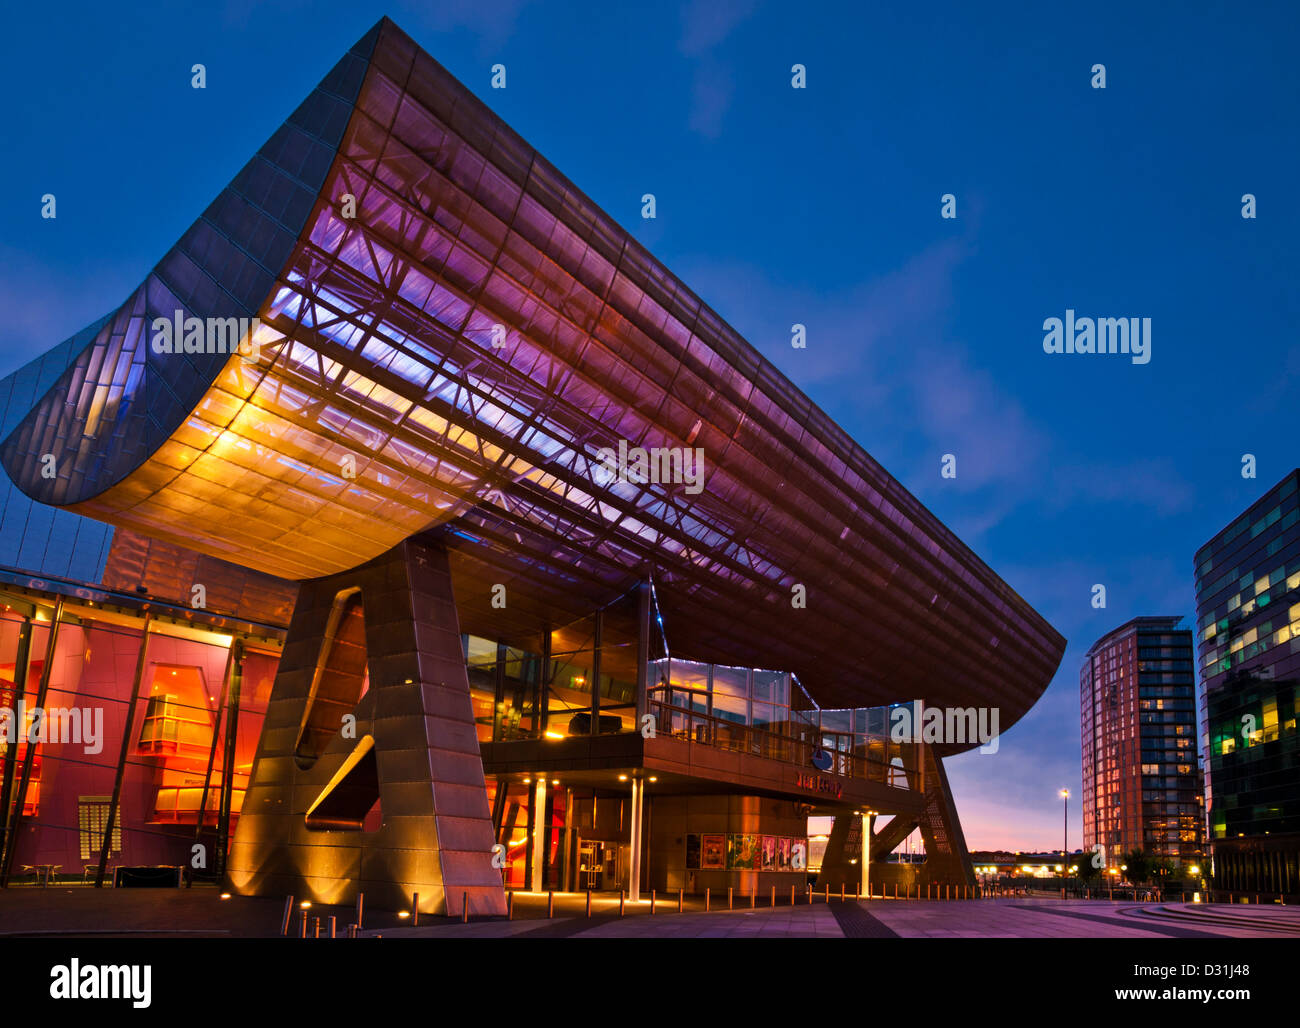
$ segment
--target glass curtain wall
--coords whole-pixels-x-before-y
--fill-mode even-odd
[[[246,789],[279,656],[278,641],[235,637],[158,617],[146,628],[142,615],[81,600],[65,602],[56,628],[54,603],[18,594],[0,598],[0,804],[7,803],[11,883],[40,880],[91,881],[96,873],[120,766],[121,780],[106,869],[110,881],[116,867],[150,867],[200,877],[217,869],[216,830],[225,798],[232,835]],[[204,847],[197,860],[191,851],[196,841]]]

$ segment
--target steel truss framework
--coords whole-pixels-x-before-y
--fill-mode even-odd
[[[292,580],[343,573],[418,535],[448,547],[462,626],[496,638],[521,640],[605,604],[651,572],[673,646],[697,659],[791,669],[822,705],[861,706],[922,697],[930,706],[999,706],[1004,731],[1038,699],[1060,661],[1065,640],[809,400],[621,228],[387,19],[357,44],[175,247],[1,447],[0,461],[31,497]],[[148,345],[152,319],[179,311],[199,318],[256,316],[257,361],[224,354],[160,355]],[[702,449],[705,488],[604,479],[596,453],[623,440],[630,446]],[[43,455],[55,454],[56,477],[42,477]],[[509,598],[505,611],[490,602],[497,583]],[[807,589],[806,609],[790,602],[797,585]]]

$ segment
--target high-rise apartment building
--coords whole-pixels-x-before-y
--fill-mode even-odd
[[[1201,735],[1207,758],[1207,827],[1213,859],[1215,889],[1258,896],[1294,896],[1300,890],[1300,735],[1297,731],[1296,685],[1300,670],[1300,470],[1294,470],[1196,553],[1196,589],[1199,662],[1202,676]]]
[[[1202,819],[1200,776],[1195,726],[1195,688],[1191,631],[1180,627],[1179,617],[1137,617],[1102,637],[1089,650],[1080,671],[1084,839],[1085,851],[1104,846],[1108,866],[1119,866],[1125,853],[1137,849],[1187,868],[1201,861]]]

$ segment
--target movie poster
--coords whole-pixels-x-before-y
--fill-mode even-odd
[[[777,840],[777,871],[787,871],[791,870],[792,839],[786,837],[782,837]]]
[[[700,869],[725,869],[727,865],[726,854],[725,836],[721,834],[705,834],[699,837],[701,841],[700,860]]]
[[[768,871],[776,870],[777,864],[777,837],[766,835],[761,837],[762,841],[761,848],[761,870]]]
[[[728,848],[727,869],[749,870],[757,869],[758,865],[759,837],[755,835],[745,834],[734,834],[728,836]]]

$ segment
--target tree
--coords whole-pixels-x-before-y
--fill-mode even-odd
[[[1095,849],[1079,855],[1076,861],[1077,870],[1076,874],[1082,885],[1087,886],[1100,876],[1104,869],[1104,856],[1102,851]]]
[[[1147,881],[1151,877],[1152,861],[1149,855],[1143,850],[1139,848],[1131,851],[1124,855],[1123,862],[1123,876],[1130,884],[1139,885]]]

